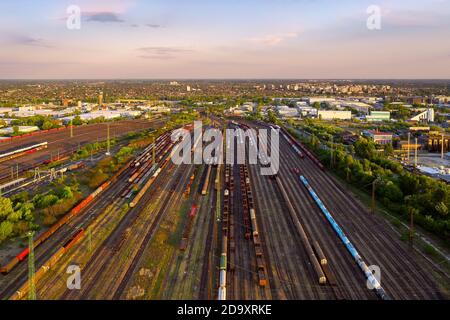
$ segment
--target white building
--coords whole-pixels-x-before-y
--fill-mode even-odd
[[[298,106],[297,108],[301,116],[317,116],[318,109],[310,106]]]
[[[307,98],[302,98],[301,100],[306,102],[311,105],[315,103],[316,102],[321,103],[326,102],[330,102],[335,101],[335,98],[321,97],[309,97]]]
[[[119,111],[95,111],[93,112],[87,113],[83,113],[79,115],[80,119],[84,121],[87,121],[102,117],[107,120],[109,120],[122,117],[121,112]],[[61,119],[64,123],[68,123],[73,119],[76,117],[74,116],[69,116]]]
[[[281,105],[276,107],[276,110],[279,115],[284,118],[294,117],[298,117],[299,115],[299,113],[297,109],[295,108],[291,108],[285,105]]]
[[[18,126],[18,131],[21,133],[28,133],[36,131],[39,131],[39,128],[36,126]],[[14,131],[13,127],[6,127],[0,129],[0,134],[12,134]]]
[[[325,120],[331,120],[335,119],[344,120],[350,120],[351,118],[351,111],[347,111],[329,110],[318,110],[318,118]]]
[[[429,122],[434,122],[434,109],[432,108],[427,108],[427,109],[415,116],[410,119],[410,121]]]

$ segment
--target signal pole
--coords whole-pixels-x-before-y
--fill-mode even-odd
[[[28,256],[28,270],[29,286],[28,299],[31,300],[36,300],[35,281],[35,271],[34,252],[33,237],[34,233],[33,231],[29,231],[28,234],[29,255]]]

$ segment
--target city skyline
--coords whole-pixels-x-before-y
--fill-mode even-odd
[[[445,41],[450,35],[450,4],[449,0],[423,1],[343,1],[338,4],[330,1],[254,1],[219,3],[199,1],[180,3],[173,1],[72,1],[40,1],[2,2],[0,69],[1,79],[266,79],[450,79],[450,44]],[[70,5],[77,5],[81,10],[81,29],[71,31],[66,27],[67,9]],[[381,30],[367,29],[367,8],[371,5],[378,5],[381,11]]]

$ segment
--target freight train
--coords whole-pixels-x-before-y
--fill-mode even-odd
[[[304,145],[299,142],[283,127],[281,127],[281,130],[283,134],[294,149],[303,159],[303,156],[299,154],[303,152],[323,171],[325,169],[323,165],[318,158],[307,149]]]
[[[312,197],[319,207],[324,215],[348,250],[366,277],[368,281],[374,289],[376,293],[381,299],[386,300],[390,300],[390,298],[382,287],[378,280],[377,280],[361,257],[356,249],[347,237],[341,228],[338,224],[334,219],[328,210],[317,195],[305,177],[301,175],[300,180],[307,189]]]
[[[34,248],[39,246],[58,230],[61,226],[65,224],[71,219],[78,214],[84,208],[95,198],[110,185],[111,181],[107,181],[99,187],[92,193],[75,207],[55,224],[46,231],[36,238],[33,243]],[[13,268],[27,257],[29,253],[29,248],[26,248],[14,258],[6,265],[0,269],[0,273],[4,274],[8,274]]]
[[[56,252],[36,271],[35,276],[35,281],[39,281],[43,277],[45,273],[49,271],[68,250],[84,236],[84,229],[80,229],[74,233]],[[10,297],[10,300],[17,300],[21,299],[28,293],[29,289],[29,281],[26,281],[25,284]]]

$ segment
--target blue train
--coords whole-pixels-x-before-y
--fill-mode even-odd
[[[390,300],[390,298],[382,287],[378,280],[374,276],[360,256],[356,249],[352,244],[343,231],[331,215],[328,210],[317,195],[304,176],[300,174],[300,179],[303,184],[308,190],[311,195],[324,214],[327,219],[354,259],[363,272],[378,296],[384,300]]]

